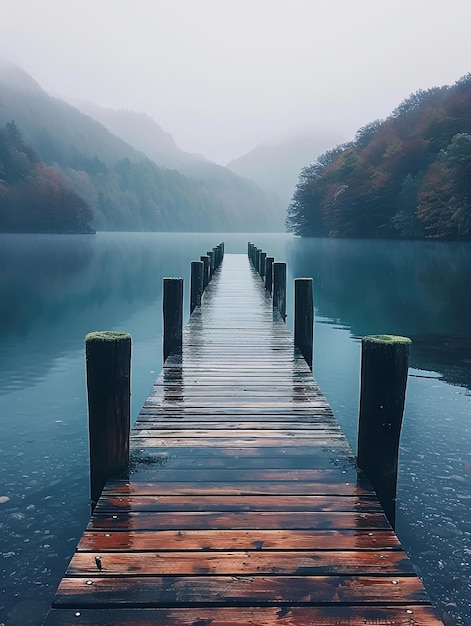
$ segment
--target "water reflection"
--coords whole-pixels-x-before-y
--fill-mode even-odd
[[[468,311],[471,304],[471,293],[468,286],[471,273],[471,245],[466,243],[380,241],[315,239],[294,239],[287,245],[287,255],[292,276],[312,276],[314,280],[315,304],[320,315],[348,327],[355,336],[383,333],[406,335],[414,341],[411,350],[411,365],[420,369],[438,371],[446,381],[466,386],[471,389],[471,342]]]

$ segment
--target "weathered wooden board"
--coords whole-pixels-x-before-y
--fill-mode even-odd
[[[316,512],[290,511],[274,512],[270,511],[258,512],[208,512],[204,512],[173,512],[169,513],[133,512],[118,513],[113,515],[96,513],[87,526],[88,530],[111,530],[116,529],[129,530],[176,529],[258,529],[330,529],[390,529],[384,514],[355,512]]]
[[[440,622],[421,583],[384,514],[369,481],[357,469],[353,454],[313,376],[253,270],[242,255],[227,256],[184,330],[182,354],[169,356],[132,429],[129,475],[108,482],[57,592],[44,626],[69,624],[111,626],[162,624],[168,626],[353,626],[381,624],[392,626],[437,626]]]
[[[122,550],[126,551],[205,550],[306,550],[312,549],[321,550],[396,550],[401,549],[398,539],[392,530],[363,530],[359,529],[339,530],[268,530],[264,529],[224,530],[185,530],[126,531],[85,531],[78,546],[79,551],[93,551],[97,553]]]
[[[371,626],[377,625],[398,626],[438,626],[442,624],[431,606],[409,605],[395,606],[391,603],[379,606],[372,602],[370,606],[324,606],[304,608],[292,606],[270,607],[253,606],[248,608],[240,607],[225,607],[209,608],[205,607],[145,609],[132,608],[112,609],[53,609],[49,614],[47,626],[62,626],[67,623],[77,626],[265,626]]]
[[[95,509],[97,513],[125,511],[194,511],[308,511],[350,511],[355,510],[359,512],[381,512],[380,502],[371,497],[310,496],[290,496],[278,495],[272,496],[268,495],[256,496],[235,496],[219,495],[215,496],[205,495],[204,499],[199,496],[181,496],[169,495],[147,496],[135,496],[127,497],[103,495]]]
[[[182,604],[217,604],[250,606],[257,603],[277,605],[285,603],[300,605],[308,605],[314,603],[381,603],[387,594],[390,604],[428,603],[422,586],[416,577],[358,577],[340,576],[336,577],[322,576],[202,576],[137,577],[133,578],[105,576],[66,577],[60,585],[55,601],[56,606],[68,603],[75,595],[75,602],[84,606],[110,604],[131,604],[175,606]]]

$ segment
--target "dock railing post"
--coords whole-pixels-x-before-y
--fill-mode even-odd
[[[362,342],[360,406],[359,416],[357,464],[360,469],[364,471],[373,485],[391,526],[395,528],[395,502],[397,486],[397,476],[399,444],[405,401],[408,370],[410,338],[388,335],[363,336]]]
[[[207,254],[209,258],[209,280],[210,282],[212,278],[215,270],[215,255],[214,250],[210,250],[212,251],[207,251]]]
[[[190,315],[196,307],[201,305],[201,299],[203,291],[203,281],[204,263],[201,261],[192,261],[191,264],[191,271],[190,294]]]
[[[272,293],[273,279],[273,269],[274,257],[268,257],[267,255],[265,263],[265,288],[270,294]]]
[[[214,256],[214,271],[216,271],[218,269],[219,265],[219,246],[217,246],[213,248]]]
[[[254,249],[253,265],[255,270],[258,272],[259,260],[260,249],[256,247]]]
[[[205,255],[204,255],[200,257],[200,260],[204,263],[203,272],[203,291],[205,290],[209,281],[209,276],[210,260],[209,256]]]
[[[265,268],[267,253],[265,252],[261,252],[260,254],[259,267],[259,272],[260,276],[264,281],[265,275]]]
[[[131,337],[128,333],[108,331],[100,331],[87,334],[85,340],[87,382],[90,464],[90,492],[92,513],[108,479],[126,470],[129,463],[130,399],[130,383]]]
[[[313,278],[296,278],[294,281],[294,341],[312,371],[313,355],[313,338],[314,318],[313,295]]]
[[[273,307],[277,308],[284,322],[286,319],[286,263],[282,262],[275,262],[273,265]]]
[[[163,278],[163,360],[164,362],[171,353],[181,352],[182,348],[183,308],[183,278]]]

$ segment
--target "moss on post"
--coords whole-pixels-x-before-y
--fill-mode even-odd
[[[408,370],[410,338],[392,335],[374,335],[362,338],[361,382],[358,439],[358,466],[367,474],[375,489],[391,525],[395,526],[395,506],[399,444],[405,400]]]
[[[106,482],[111,476],[121,473],[127,468],[129,461],[130,399],[130,380],[131,336],[127,333],[108,331],[98,331],[87,334],[85,339],[89,426],[90,476],[92,511]]]

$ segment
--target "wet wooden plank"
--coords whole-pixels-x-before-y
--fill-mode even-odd
[[[397,606],[388,604],[380,606],[369,606],[291,607],[269,607],[193,608],[105,609],[55,609],[50,612],[46,626],[62,626],[67,623],[77,626],[148,626],[152,624],[159,626],[311,626],[315,625],[330,626],[372,626],[376,625],[401,626],[438,626],[442,623],[437,617],[432,607],[428,606],[407,605]]]
[[[97,577],[92,575],[83,577],[65,577],[60,585],[53,605],[58,606],[70,604],[77,606],[106,605],[111,604],[121,606],[145,605],[158,606],[175,606],[187,604],[202,605],[220,604],[242,606],[251,606],[259,603],[276,605],[285,604],[308,605],[314,603],[384,603],[386,596],[389,604],[428,604],[428,599],[417,577],[389,576],[365,577],[337,576],[184,576],[155,576],[127,578],[119,577]]]
[[[259,575],[263,574],[322,575],[374,575],[387,574],[396,575],[415,574],[412,564],[403,551],[337,551],[333,550],[319,551],[241,551],[231,552],[206,550],[198,551],[182,551],[145,552],[109,552],[101,554],[102,567],[101,576],[177,575]],[[67,570],[67,575],[91,576],[98,572],[94,554],[78,552],[74,554]]]
[[[213,484],[209,488],[206,484],[174,482],[161,483],[156,479],[156,481],[123,483],[121,487],[114,483],[114,487],[105,486],[104,494],[114,493],[118,495],[130,495],[134,494],[149,495],[262,495],[303,495],[307,494],[316,495],[358,496],[365,495],[374,495],[374,492],[367,482],[363,485],[357,482],[353,483],[319,482],[314,482],[291,483],[286,481],[258,482],[233,483]],[[143,480],[148,474],[143,473],[142,478]]]
[[[326,512],[341,511],[378,512],[382,510],[379,502],[376,498],[368,497],[308,496],[265,495],[251,496],[229,496],[225,495],[211,496],[177,496],[173,495],[145,496],[118,496],[102,495],[95,510],[98,513],[111,513],[127,511],[150,511],[154,512],[171,511],[253,511],[319,511]]]
[[[392,530],[363,530],[359,529],[347,530],[267,530],[263,529],[225,530],[180,530],[126,531],[85,531],[78,546],[78,551],[92,551],[97,552],[122,551],[209,550],[310,550],[315,546],[317,550],[400,550],[400,543]]]
[[[169,513],[133,512],[127,512],[112,514],[94,514],[87,527],[88,530],[111,530],[115,529],[130,530],[175,529],[243,529],[247,528],[256,529],[328,529],[389,529],[390,527],[383,513],[341,512],[307,512],[303,511],[259,512],[211,512],[173,512]]]

